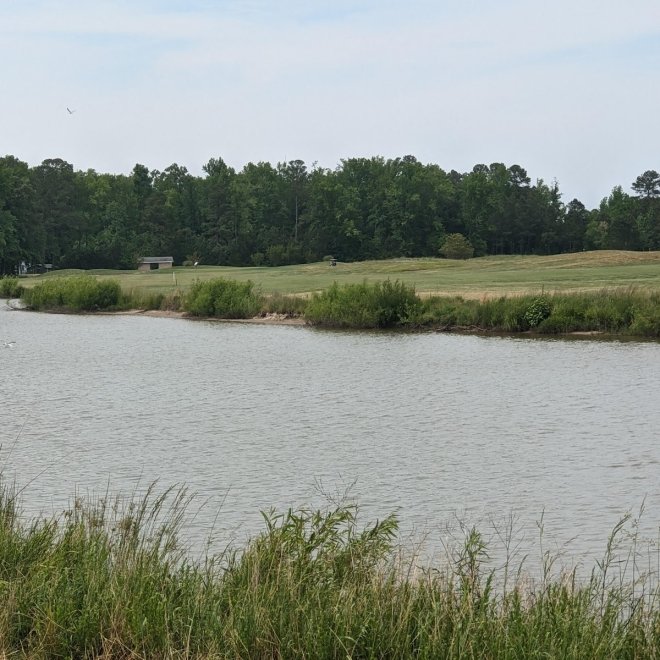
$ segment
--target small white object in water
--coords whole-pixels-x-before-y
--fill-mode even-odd
[[[10,342],[4,341],[6,342],[3,342],[5,348],[13,348],[16,342],[14,341],[8,341]]]

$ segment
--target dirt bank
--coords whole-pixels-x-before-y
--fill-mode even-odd
[[[241,323],[256,324],[293,325],[305,325],[305,320],[300,317],[293,317],[283,314],[278,314],[274,313],[247,319],[221,319],[213,317],[194,317],[180,311],[154,310],[125,310],[127,311],[109,312],[101,312],[102,314],[115,315],[134,315],[165,318],[182,318],[190,320],[221,321],[228,321]]]

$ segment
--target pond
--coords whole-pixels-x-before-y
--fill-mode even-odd
[[[242,541],[264,528],[260,510],[324,504],[343,495],[359,504],[364,523],[394,512],[400,517],[403,539],[424,538],[431,548],[440,547],[447,531],[474,524],[496,543],[503,532],[519,540],[520,553],[537,552],[541,518],[549,550],[566,552],[573,561],[601,555],[611,530],[625,513],[645,508],[639,528],[644,537],[657,538],[660,515],[660,344],[653,342],[531,339],[434,334],[354,333],[320,331],[302,327],[195,321],[139,316],[51,315],[12,311],[0,300],[1,462],[5,479],[16,479],[26,512],[51,514],[67,507],[74,495],[141,492],[155,479],[163,487],[183,483],[205,503],[185,527],[191,545],[200,545],[212,531],[219,545]]]

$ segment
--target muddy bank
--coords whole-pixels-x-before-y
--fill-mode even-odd
[[[306,321],[301,317],[294,317],[283,314],[271,313],[262,315],[247,319],[224,319],[213,317],[201,317],[193,316],[181,311],[157,310],[124,310],[126,311],[106,312],[99,312],[99,314],[110,315],[127,315],[131,316],[135,315],[165,318],[177,318],[191,320],[218,321],[257,324],[294,325],[306,325]]]

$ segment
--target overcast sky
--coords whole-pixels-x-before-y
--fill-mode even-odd
[[[46,158],[61,157],[78,169],[128,173],[137,162],[158,170],[176,162],[198,175],[210,157],[220,157],[238,170],[248,162],[300,159],[334,169],[342,158],[380,155],[388,158],[410,154],[449,170],[469,171],[476,163],[502,162],[524,166],[533,179],[558,180],[565,203],[576,197],[592,208],[618,184],[629,190],[634,177],[648,169],[660,170],[660,0],[396,0],[180,0],[84,1],[0,0],[0,151],[36,165]]]

